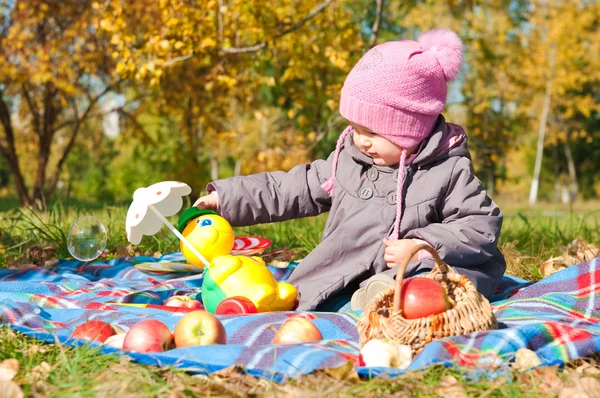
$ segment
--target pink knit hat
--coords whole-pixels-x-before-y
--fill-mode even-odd
[[[453,80],[460,71],[462,56],[462,41],[453,31],[443,29],[425,32],[417,41],[406,40],[386,42],[371,49],[357,63],[347,77],[341,92],[340,107],[340,114],[349,121],[363,126],[393,142],[404,149],[399,160],[399,169],[396,223],[390,239],[398,239],[402,200],[404,169],[407,149],[412,149],[429,136],[439,115],[445,106],[447,91],[447,82]],[[345,138],[352,130],[349,126],[339,138],[333,161],[332,178],[322,185],[328,193],[332,194],[339,152]]]

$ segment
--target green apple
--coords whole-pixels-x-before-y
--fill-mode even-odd
[[[198,310],[189,313],[182,317],[176,325],[174,331],[175,344],[177,348],[192,346],[218,344],[226,344],[227,338],[225,328],[218,318],[209,312],[202,310]]]

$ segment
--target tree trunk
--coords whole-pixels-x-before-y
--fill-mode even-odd
[[[569,143],[570,134],[568,132],[566,139],[564,143],[564,148],[565,156],[567,161],[568,171],[570,179],[569,194],[570,192],[570,201],[573,202],[576,200],[578,193],[578,185],[576,169]]]
[[[215,156],[211,154],[210,160],[211,168],[211,180],[214,181],[219,179],[219,164],[218,160]]]
[[[552,152],[553,156],[553,167],[554,187],[554,191],[553,200],[557,202],[561,201],[562,191],[562,185],[560,171],[560,164],[558,154],[558,148],[554,147]]]
[[[15,155],[9,148],[6,153],[3,148],[0,147],[2,153],[7,160],[8,165],[12,173],[15,184],[16,189],[18,198],[21,205],[30,207],[32,204],[31,198],[29,197],[22,173],[21,172],[17,157]]]
[[[550,55],[550,60],[551,64],[550,71],[546,84],[545,92],[538,133],[537,150],[533,176],[529,196],[529,205],[534,206],[537,200],[543,154],[544,141],[549,110],[551,98],[552,82],[555,66],[555,56],[554,51],[554,47]]]
[[[28,194],[22,173],[21,172],[14,143],[14,133],[8,105],[4,102],[3,98],[0,97],[0,121],[3,126],[5,133],[6,140],[0,141],[0,152],[6,159],[9,167],[12,173],[20,203],[25,206],[31,206],[31,199]],[[0,91],[0,96],[3,95]]]
[[[239,176],[241,173],[241,161],[238,159],[235,160],[234,169],[234,176]]]
[[[37,210],[42,211],[46,210],[46,201],[47,199],[44,194],[44,186],[46,179],[46,171],[50,154],[50,148],[51,142],[48,143],[45,137],[41,138],[39,144],[38,167],[34,183],[32,201]]]

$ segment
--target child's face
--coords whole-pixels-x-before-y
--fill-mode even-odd
[[[403,148],[395,144],[382,136],[378,135],[367,128],[358,124],[350,123],[354,130],[353,139],[355,146],[364,154],[372,158],[375,165],[382,166],[393,166],[399,163],[401,154]],[[407,151],[407,155],[413,152],[411,151]]]

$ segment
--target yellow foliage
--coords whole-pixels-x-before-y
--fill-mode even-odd
[[[55,103],[62,108],[87,97],[89,88],[80,84],[86,75],[110,84],[120,80],[153,97],[145,105],[148,112],[164,115],[177,123],[176,133],[191,150],[200,145],[218,158],[233,157],[241,159],[244,173],[291,166],[309,159],[317,137],[342,125],[337,110],[344,78],[369,45],[364,40],[364,9],[349,0],[336,1],[301,27],[296,27],[322,0],[283,0],[273,3],[262,0],[208,0],[200,3],[186,0],[161,0],[62,2],[16,0],[13,18],[0,47],[0,83],[5,85],[8,95],[17,96],[26,83],[36,92],[35,105],[42,106],[41,89],[50,82],[58,91]],[[462,103],[452,109],[464,122],[478,168],[502,163],[523,140],[536,134],[547,82],[553,83],[547,144],[563,142],[570,135],[571,139],[592,140],[580,121],[600,110],[590,88],[597,84],[600,68],[599,7],[593,2],[552,2],[533,0],[518,16],[527,19],[527,26],[499,1],[484,1],[471,8],[468,1],[451,2],[430,0],[411,2],[392,0],[385,2],[384,25],[395,28],[381,33],[380,41],[397,38],[395,27],[408,37],[425,29],[447,27],[460,33],[465,43],[465,66],[460,80],[451,87],[450,94],[460,91]],[[20,131],[19,151],[37,145],[34,134],[24,135],[32,122],[24,107],[18,111],[27,127]],[[38,41],[36,28],[48,23],[60,32]],[[62,30],[51,24],[63,17]],[[516,180],[526,174],[514,171]],[[526,167],[516,163],[509,167]]]

